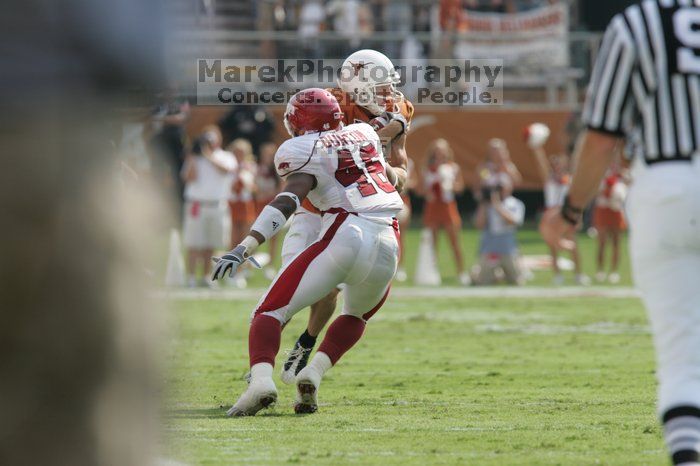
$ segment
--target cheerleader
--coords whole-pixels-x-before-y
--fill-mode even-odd
[[[618,284],[621,278],[618,271],[620,254],[620,237],[626,226],[623,211],[627,190],[625,178],[619,164],[614,164],[608,171],[601,185],[599,194],[596,198],[593,216],[593,225],[597,232],[597,240],[598,244],[596,281],[603,282],[607,280],[612,284]],[[612,244],[612,252],[609,276],[605,271],[605,251],[608,241]]]
[[[464,182],[460,167],[455,163],[452,149],[445,139],[439,138],[430,145],[427,156],[427,165],[423,174],[423,190],[426,202],[424,210],[423,221],[424,225],[431,230],[434,250],[437,258],[438,232],[443,229],[447,234],[456,264],[459,282],[463,285],[469,285],[471,281],[469,276],[465,271],[461,240],[461,230],[462,222],[454,195],[464,190]]]
[[[525,135],[527,144],[534,153],[540,175],[544,188],[545,207],[547,210],[559,208],[563,205],[564,199],[568,192],[570,181],[570,159],[566,153],[555,154],[548,156],[544,149],[544,145],[549,137],[550,131],[546,125],[539,123],[535,123],[526,128]],[[573,246],[571,256],[574,266],[576,284],[586,286],[590,284],[590,278],[582,272],[581,263],[576,235],[572,234],[569,238]],[[550,247],[550,254],[552,259],[553,281],[555,285],[563,285],[564,279],[558,265],[558,253],[556,249]]]

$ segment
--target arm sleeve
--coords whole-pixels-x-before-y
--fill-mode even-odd
[[[583,110],[582,120],[589,128],[619,136],[624,136],[625,122],[622,116],[624,107],[629,107],[633,100],[630,92],[632,76],[636,68],[637,58],[634,40],[623,12],[613,18],[606,31],[592,73]]]

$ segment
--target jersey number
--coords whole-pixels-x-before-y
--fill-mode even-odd
[[[677,48],[677,68],[681,73],[696,74],[700,73],[700,57],[697,53],[700,48],[700,9],[696,8],[681,8],[673,15],[674,31],[677,39],[684,47]]]
[[[358,150],[361,158],[364,163],[366,171],[375,183],[373,184],[368,180],[364,170],[357,166],[350,149],[339,149],[337,153],[339,161],[338,168],[335,173],[335,177],[338,182],[345,187],[347,187],[356,182],[358,189],[363,197],[371,196],[377,193],[375,184],[383,191],[387,193],[396,192],[395,187],[388,181],[384,167],[377,158],[377,153],[373,144],[365,144]]]

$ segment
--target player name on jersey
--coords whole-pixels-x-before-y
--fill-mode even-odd
[[[280,146],[275,157],[275,165],[280,176],[285,177],[297,172],[313,175],[317,183],[315,188],[309,193],[308,198],[320,211],[339,209],[354,213],[378,215],[388,218],[395,216],[403,206],[403,201],[393,185],[389,181],[386,174],[386,163],[378,135],[368,123],[360,123],[347,126],[341,130],[318,133],[311,133],[289,139]]]

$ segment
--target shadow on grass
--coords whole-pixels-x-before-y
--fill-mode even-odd
[[[220,407],[216,408],[204,408],[182,409],[169,410],[165,413],[165,417],[183,419],[208,419],[225,418],[226,412],[228,408],[224,407]]]
[[[166,417],[174,419],[218,419],[225,420],[232,419],[225,415],[230,406],[222,406],[215,408],[204,408],[182,409],[170,410],[165,413]],[[303,415],[298,415],[293,412],[286,412],[281,408],[277,408],[272,410],[264,410],[257,415],[256,418],[263,418],[272,417],[276,418],[293,417],[303,417]]]

